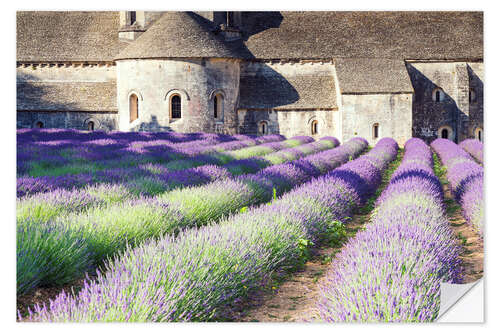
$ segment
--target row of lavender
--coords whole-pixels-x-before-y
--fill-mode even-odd
[[[145,132],[95,131],[84,131],[73,129],[61,129],[53,128],[51,129],[18,129],[17,134],[18,142],[21,143],[25,142],[44,141],[73,140],[77,140],[81,142],[104,139],[109,139],[133,141],[144,141],[167,140],[173,142],[183,142],[213,138],[231,137],[230,135],[207,133],[200,132],[198,133],[182,133],[170,131],[158,132]]]
[[[467,139],[463,141],[458,145],[476,159],[479,163],[484,163],[483,158],[483,143],[480,141],[476,139]]]
[[[17,130],[17,150],[18,174],[30,173],[35,175],[46,172],[47,167],[54,168],[51,172],[58,173],[57,167],[61,167],[69,164],[73,169],[82,170],[107,164],[115,165],[132,162],[136,159],[142,160],[169,159],[196,153],[210,152],[213,145],[246,140],[253,141],[255,137],[244,135],[229,135],[198,133],[191,133],[187,134],[170,132],[148,133],[123,133],[87,132],[72,130],[48,129],[50,130]],[[278,140],[282,140],[283,136],[274,136]],[[97,165],[89,162],[99,161]],[[109,162],[113,159],[118,159],[113,163]],[[90,164],[82,166],[80,164]]]
[[[117,254],[129,244],[136,245],[146,239],[172,233],[184,228],[205,224],[237,211],[243,207],[268,201],[275,195],[281,194],[305,180],[289,172],[292,164],[287,163],[268,167],[253,176],[221,177],[216,181],[203,186],[180,189],[153,198],[137,197],[132,199],[122,187],[102,187],[71,191],[57,191],[19,200],[17,217],[18,225],[17,235],[18,257],[17,265],[18,275],[18,293],[23,293],[39,285],[54,285],[66,283],[92,269],[109,256]],[[338,140],[328,137],[315,142],[269,154],[269,163],[280,163],[329,149],[338,145]],[[312,155],[320,167],[323,160],[328,157],[328,150],[323,153]],[[309,157],[304,157],[293,164],[298,166],[308,162]],[[303,138],[303,142],[307,142],[311,139]]]
[[[301,136],[282,141],[284,137],[277,135],[269,135],[258,138],[238,141],[232,141],[200,149],[197,145],[193,146],[187,158],[187,154],[178,155],[169,155],[168,146],[158,145],[162,158],[158,155],[153,164],[149,158],[142,156],[132,160],[125,158],[119,158],[119,164],[116,159],[112,159],[113,163],[102,165],[96,170],[80,173],[73,173],[71,167],[65,166],[49,172],[64,174],[56,176],[41,176],[37,177],[23,176],[17,178],[17,196],[21,197],[41,192],[53,191],[57,189],[69,189],[97,183],[115,183],[126,182],[139,191],[143,190],[147,192],[147,188],[140,186],[145,177],[147,183],[160,191],[164,188],[168,189],[168,180],[155,178],[154,175],[173,170],[183,170],[207,164],[223,165],[239,158],[248,158],[258,156],[286,148],[294,147],[301,144],[315,141],[311,138]],[[206,180],[202,170],[193,170],[190,176],[193,185]],[[133,156],[126,152],[120,152],[120,156]],[[113,152],[113,148],[105,147],[106,152]],[[238,154],[237,158],[229,154],[233,151]],[[51,169],[46,165],[38,162],[45,169]],[[182,171],[174,179],[182,178]],[[254,164],[260,161],[253,161]]]
[[[457,201],[461,206],[467,222],[482,236],[483,232],[484,209],[483,184],[484,171],[482,167],[471,158],[469,154],[452,141],[445,139],[437,139],[430,144],[439,156],[443,164],[446,168],[446,176],[450,184],[452,193]]]
[[[206,184],[219,180],[250,173],[255,173],[266,167],[291,161],[318,152],[336,147],[339,143],[337,139],[332,137],[325,137],[311,143],[311,137],[300,137],[300,138],[278,142],[282,147],[291,146],[295,147],[278,150],[262,156],[252,157],[239,160],[234,160],[224,165],[208,165],[177,171],[170,171],[165,167],[157,165],[148,164],[143,167],[150,172],[142,175],[142,186],[146,183],[150,185],[156,182],[157,194],[166,192],[173,189]],[[40,221],[47,221],[59,215],[86,210],[91,207],[104,206],[136,199],[145,193],[152,194],[143,189],[138,193],[129,190],[138,186],[138,170],[135,175],[127,171],[120,173],[107,173],[106,184],[88,184],[84,188],[80,188],[73,183],[67,186],[70,190],[64,188],[35,194],[17,200],[17,219],[22,220],[30,218]],[[270,147],[253,146],[261,150],[270,150]],[[299,142],[304,144],[296,146]]]
[[[188,159],[194,156],[238,149],[264,143],[285,140],[282,135],[269,135],[256,138],[240,135],[232,136],[212,134],[203,140],[188,141],[181,143],[173,143],[167,140],[159,140],[141,141],[133,140],[134,136],[140,136],[140,132],[133,135],[128,134],[128,139],[104,139],[88,141],[79,141],[79,139],[50,141],[18,143],[17,155],[18,165],[18,175],[28,175],[35,176],[54,175],[52,176],[89,172],[112,168],[128,167],[149,162],[156,163],[165,163],[181,159]]]
[[[320,296],[319,307],[322,319],[329,322],[346,321],[386,321],[391,322],[432,321],[439,313],[440,282],[459,283],[461,274],[458,257],[460,250],[446,217],[441,185],[433,170],[433,158],[431,150],[422,140],[414,138],[406,142],[404,159],[392,176],[389,184],[377,201],[375,212],[365,230],[358,233],[337,256],[320,287]]]
[[[269,205],[264,205],[230,217],[218,224],[181,232],[177,237],[167,236],[158,240],[152,240],[134,249],[127,249],[123,254],[108,262],[105,273],[99,273],[96,280],[87,282],[78,296],[62,293],[46,307],[37,307],[28,320],[47,321],[194,321],[215,319],[226,306],[260,288],[277,268],[285,268],[297,265],[301,260],[304,250],[300,244],[318,241],[326,234],[331,226],[351,213],[353,208],[363,203],[367,197],[373,193],[381,181],[381,173],[397,153],[397,143],[391,139],[382,139],[369,153],[295,189]],[[305,180],[335,168],[363,150],[367,144],[365,140],[354,139],[339,147],[289,164],[276,173],[282,177]]]

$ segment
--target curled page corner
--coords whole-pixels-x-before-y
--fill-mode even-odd
[[[483,278],[482,278],[474,282],[465,284],[459,284],[441,283],[440,308],[436,322],[484,322],[483,309],[483,303],[484,299],[483,288]],[[474,293],[470,292],[474,287]],[[468,294],[473,294],[471,298]]]

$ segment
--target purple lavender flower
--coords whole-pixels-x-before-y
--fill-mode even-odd
[[[436,139],[431,143],[432,148],[436,151],[447,170],[446,176],[450,184],[452,192],[456,200],[461,206],[466,220],[481,236],[483,235],[484,215],[483,182],[484,171],[482,166],[475,162],[470,155],[452,141],[445,139]]]
[[[456,242],[445,215],[442,190],[439,181],[433,172],[433,160],[429,147],[420,139],[412,138],[405,144],[405,155],[400,166],[394,173],[389,184],[377,201],[371,223],[362,231],[352,238],[336,257],[320,287],[320,299],[318,305],[322,319],[329,322],[348,321],[382,321],[386,322],[431,321],[436,318],[439,310],[440,282],[460,283],[461,274],[459,258],[460,249]]]

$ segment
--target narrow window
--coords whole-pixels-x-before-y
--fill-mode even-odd
[[[174,119],[180,119],[181,117],[181,99],[179,95],[175,95],[171,97],[171,118]]]
[[[482,142],[482,131],[480,130],[478,130],[478,140]]]
[[[318,122],[319,121],[315,120],[311,123],[311,134],[314,135],[318,134]]]
[[[445,129],[442,129],[441,133],[441,137],[445,139],[448,139],[448,134],[449,136],[448,129],[444,128]]]
[[[433,93],[433,100],[436,102],[442,102],[444,98],[444,93],[442,89],[440,88],[436,88]]]
[[[218,118],[218,96],[215,96],[214,99],[214,118]]]
[[[138,119],[139,114],[138,113],[138,98],[135,94],[131,94],[129,100],[129,105],[130,119],[130,123],[137,119]]]
[[[93,121],[89,121],[87,124],[88,131],[94,131],[94,123]]]
[[[263,121],[259,123],[259,133],[262,134],[267,134],[268,130],[267,122]]]
[[[37,123],[36,121],[35,127],[38,128],[43,128],[44,126],[43,122],[39,121]]]
[[[214,116],[216,119],[223,120],[223,110],[224,100],[222,95],[219,94],[214,97]]]
[[[471,88],[469,91],[469,103],[472,104],[476,101],[476,97],[474,89]]]
[[[373,127],[373,138],[376,139],[379,137],[379,124],[377,123],[378,124],[374,124]]]
[[[131,11],[130,14],[130,25],[133,25],[136,21],[136,11]]]

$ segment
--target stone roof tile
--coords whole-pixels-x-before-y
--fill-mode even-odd
[[[116,81],[100,82],[32,82],[17,82],[17,110],[30,111],[83,111],[102,112],[117,111],[116,98]]]
[[[22,62],[44,62],[87,61],[112,61],[115,55],[128,44],[119,41],[118,37],[119,23],[119,12],[101,11],[84,12],[80,11],[18,11],[16,22],[17,43],[16,52],[16,60]]]

